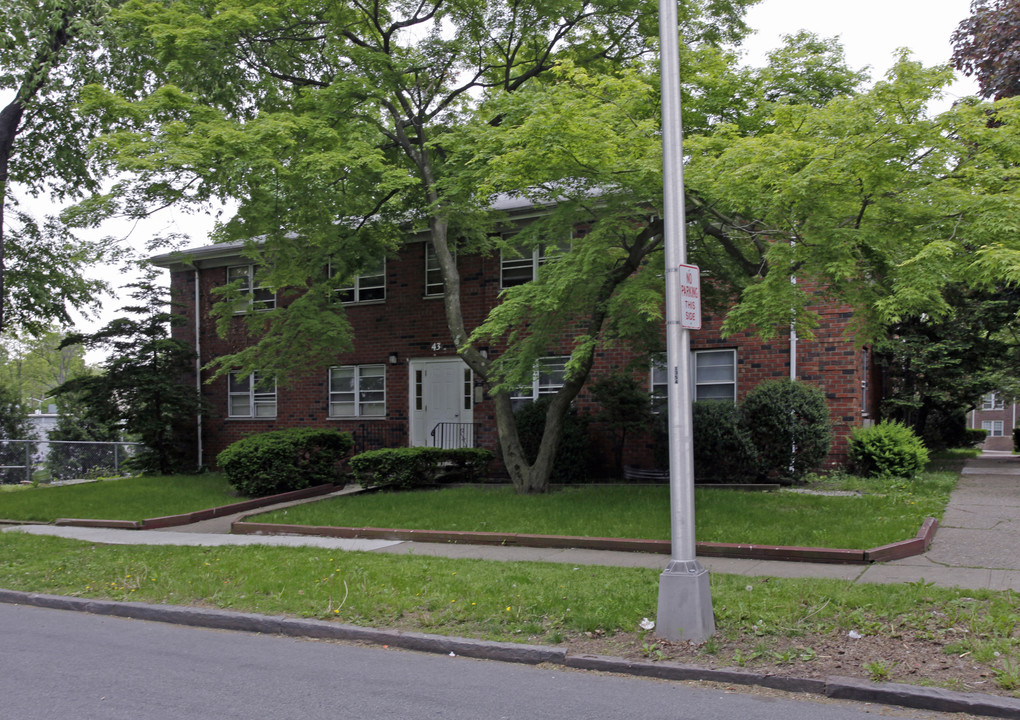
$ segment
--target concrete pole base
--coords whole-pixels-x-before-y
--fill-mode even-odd
[[[715,628],[708,572],[697,560],[683,561],[672,560],[660,576],[656,635],[666,640],[703,642],[714,634]]]

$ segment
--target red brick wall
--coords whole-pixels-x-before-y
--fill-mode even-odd
[[[229,444],[251,433],[298,426],[333,427],[354,432],[359,445],[407,445],[409,398],[407,362],[412,358],[455,357],[441,298],[424,298],[424,243],[409,243],[399,258],[386,261],[386,301],[346,307],[355,335],[354,351],[337,356],[335,365],[386,364],[386,417],[382,419],[329,419],[326,368],[299,377],[290,385],[277,388],[277,416],[271,419],[229,418],[227,412],[227,385],[224,377],[202,386],[210,408],[203,420],[204,463],[214,466],[216,455]],[[822,318],[814,340],[800,339],[797,345],[798,379],[822,387],[829,404],[836,437],[831,458],[832,463],[844,459],[849,429],[862,423],[864,352],[855,348],[849,329],[849,308],[824,306],[813,308]],[[790,341],[786,331],[767,343],[745,332],[723,340],[718,331],[722,317],[706,315],[702,330],[691,333],[691,349],[733,348],[737,353],[738,400],[764,379],[790,377]],[[479,324],[497,300],[500,287],[499,254],[490,257],[464,256],[459,258],[464,316],[469,328]],[[227,338],[219,338],[209,314],[215,298],[210,291],[226,282],[226,268],[219,267],[200,270],[201,362],[241,349],[248,342],[241,317],[234,318]],[[175,337],[194,342],[194,271],[172,272],[171,286],[180,303],[185,322],[174,330]],[[591,380],[627,367],[638,355],[625,347],[616,346],[598,352]],[[477,440],[481,446],[495,448],[494,408],[486,398],[474,407],[474,422],[482,425]],[[652,452],[649,439],[633,439],[625,463],[650,467]],[[585,389],[575,403],[580,411],[595,410],[590,394]],[[642,363],[635,376],[646,386],[651,378]],[[398,364],[388,364],[389,353],[397,352]]]

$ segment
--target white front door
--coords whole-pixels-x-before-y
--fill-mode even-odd
[[[472,445],[471,424],[473,420],[473,379],[471,371],[460,358],[435,358],[410,361],[410,390],[411,446],[463,447]]]

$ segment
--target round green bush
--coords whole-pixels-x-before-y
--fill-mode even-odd
[[[742,424],[748,433],[757,452],[760,473],[765,477],[771,477],[781,482],[794,482],[819,466],[827,456],[832,436],[829,412],[823,393],[817,387],[784,379],[763,382],[750,391],[741,405]]]
[[[736,406],[730,402],[710,401],[700,401],[692,404],[693,458],[695,480],[705,483],[752,483],[757,477],[757,465],[754,448],[749,433],[740,423],[740,413]]]
[[[922,471],[928,460],[928,452],[924,445],[911,428],[897,421],[885,420],[874,426],[855,428],[852,432],[849,447],[849,458],[852,472],[865,476],[912,478]]]
[[[354,445],[352,434],[325,429],[300,428],[253,434],[230,445],[217,456],[217,463],[232,485],[244,496],[261,497],[331,483],[345,483],[342,464]]]

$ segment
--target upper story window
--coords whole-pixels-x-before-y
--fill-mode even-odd
[[[1004,409],[1004,397],[995,392],[989,393],[983,396],[982,401],[982,410],[1000,410]]]
[[[232,372],[228,376],[228,417],[276,418],[277,408],[277,393],[275,376],[256,371],[247,376]]]
[[[566,366],[570,356],[553,356],[539,359],[533,374],[532,383],[517,389],[511,396],[511,401],[514,409],[527,401],[535,401],[542,397],[555,394],[565,383],[566,373]]]
[[[239,292],[246,300],[243,306],[239,306],[235,313],[270,310],[276,307],[276,293],[260,285],[257,278],[258,266],[253,264],[227,267],[227,283],[239,282]]]
[[[561,256],[569,250],[569,240],[559,243],[542,243],[535,247],[515,246],[501,251],[501,287],[506,288],[524,284],[537,278],[539,269],[544,264]]]
[[[441,296],[445,294],[445,285],[438,257],[433,243],[430,241],[426,243],[425,260],[425,296]]]
[[[349,304],[379,301],[385,300],[385,258],[364,269],[359,274],[336,287],[336,297],[340,302]],[[329,271],[331,279],[336,274],[332,265],[330,265]]]
[[[374,365],[344,366],[329,368],[329,416],[334,417],[385,417],[385,365]]]

